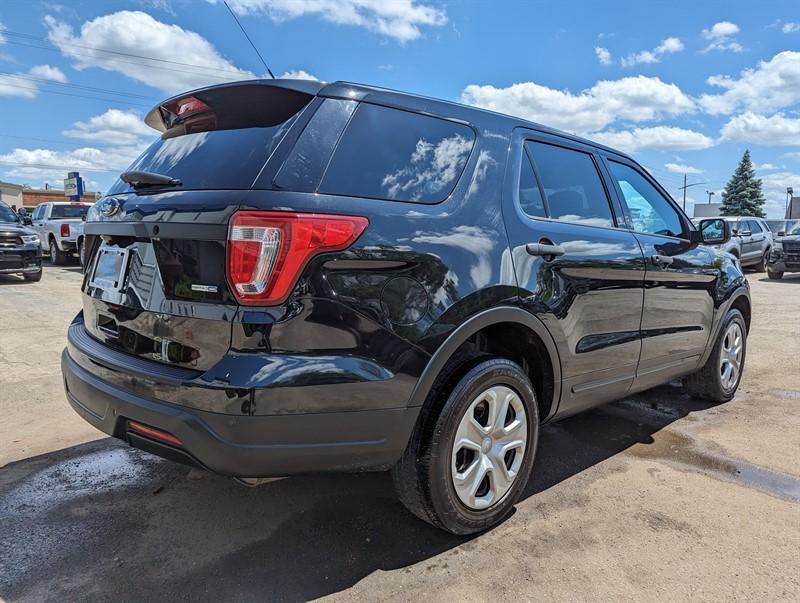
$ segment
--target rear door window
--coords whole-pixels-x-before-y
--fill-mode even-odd
[[[520,182],[518,194],[521,209],[528,215],[534,217],[547,217],[540,189],[529,158],[524,152],[521,163]]]
[[[475,134],[469,126],[438,118],[361,102],[352,117],[331,159],[318,191],[330,194],[425,203],[434,203],[444,200],[453,190],[464,169],[474,144]]]
[[[562,221],[597,226],[614,227],[614,219],[606,192],[592,156],[585,152],[540,142],[529,141],[524,144],[533,160],[542,185],[550,217]]]

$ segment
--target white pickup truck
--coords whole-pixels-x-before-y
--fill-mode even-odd
[[[39,235],[43,249],[49,251],[51,262],[57,265],[65,264],[68,255],[76,255],[83,262],[83,237],[85,216],[91,204],[76,202],[46,202],[38,205],[32,213],[32,225]]]

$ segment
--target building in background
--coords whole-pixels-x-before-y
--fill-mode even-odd
[[[700,218],[717,217],[721,215],[722,203],[696,203],[694,206],[694,210],[693,217]]]
[[[0,201],[6,204],[10,207],[20,209],[23,205],[23,186],[11,183],[8,183],[0,181]]]
[[[56,189],[44,189],[22,188],[22,206],[31,211],[39,204],[45,202],[62,202],[69,201],[69,198],[65,196],[65,191]],[[96,194],[92,192],[86,192],[81,196],[80,201],[86,203],[94,203],[96,200]]]

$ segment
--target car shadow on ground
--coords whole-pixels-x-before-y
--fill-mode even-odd
[[[109,438],[14,463],[0,469],[0,541],[6,543],[0,552],[0,599],[116,599],[122,593],[131,600],[184,598],[299,601],[341,592],[375,571],[407,568],[469,541],[438,530],[410,515],[394,497],[389,474],[331,475],[295,477],[249,489],[229,480],[161,460]],[[533,477],[525,489],[523,501],[639,443],[653,443],[653,435],[677,419],[710,406],[690,399],[674,387],[666,386],[622,402],[615,403],[543,428]]]

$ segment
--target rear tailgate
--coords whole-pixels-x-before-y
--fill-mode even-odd
[[[93,337],[108,345],[143,358],[206,371],[225,354],[230,344],[232,321],[238,306],[227,285],[225,274],[225,243],[228,219],[238,206],[244,191],[186,191],[139,197],[135,195],[116,197],[115,201],[124,207],[117,220],[89,222],[85,228],[92,255],[89,263],[83,289],[85,327]],[[117,282],[104,276],[102,264],[117,260],[120,277]],[[109,259],[108,251],[119,252],[119,259]]]

